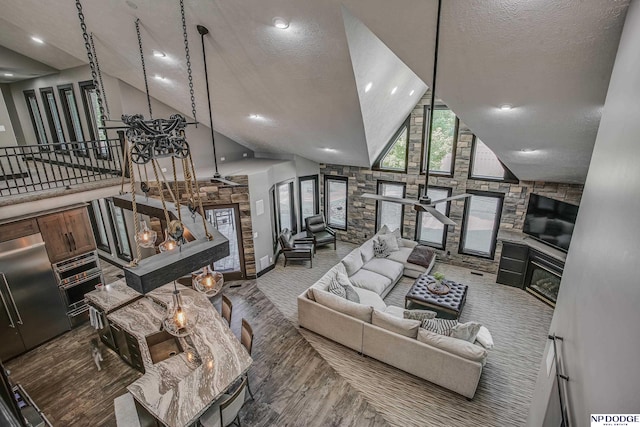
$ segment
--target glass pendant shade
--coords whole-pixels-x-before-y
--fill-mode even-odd
[[[140,247],[147,248],[153,248],[157,239],[157,232],[148,228],[146,221],[142,221],[142,230],[140,230],[136,236],[137,241]]]
[[[185,308],[180,291],[174,289],[172,297],[172,304],[167,312],[167,317],[163,320],[164,329],[172,335],[179,337],[183,337],[190,334],[195,320],[190,317],[185,309]]]
[[[224,278],[221,272],[215,271],[211,271],[208,266],[205,266],[200,274],[198,274],[194,277],[192,282],[194,289],[206,295],[208,297],[216,296],[222,289],[224,282]]]
[[[172,237],[170,235],[167,230],[166,234],[166,238],[158,247],[160,251],[160,252],[164,252],[171,251],[177,248],[178,246],[178,242]]]

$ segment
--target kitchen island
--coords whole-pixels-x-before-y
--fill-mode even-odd
[[[178,284],[186,314],[194,320],[192,333],[184,338],[178,338],[181,348],[177,349],[176,354],[154,363],[147,339],[161,331],[162,321],[171,302],[174,285],[170,283],[154,290],[108,315],[109,322],[127,332],[129,341],[135,340],[133,348],[138,348],[145,374],[127,387],[137,402],[159,421],[168,427],[183,427],[193,423],[239,378],[249,370],[252,359],[204,294]]]

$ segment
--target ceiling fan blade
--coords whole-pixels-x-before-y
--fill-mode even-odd
[[[431,202],[429,206],[433,206],[439,203],[466,198],[473,196],[470,194],[466,193],[464,194],[458,195],[437,200]]]
[[[215,177],[211,179],[213,180],[211,181],[217,181],[225,184],[229,186],[239,186],[244,185],[219,177]]]
[[[440,222],[445,225],[451,225],[456,226],[457,224],[449,218],[437,210],[433,207],[428,205],[416,204],[414,210],[424,212],[431,214],[434,218]]]
[[[414,205],[419,203],[417,200],[413,199],[401,198],[397,197],[385,196],[376,194],[368,193],[363,193],[362,196],[364,198],[368,198],[383,201],[406,204],[410,205]]]

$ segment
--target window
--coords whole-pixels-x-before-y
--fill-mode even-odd
[[[285,182],[279,183],[276,186],[276,204],[278,231],[278,233],[285,229],[289,229],[293,234],[297,233],[297,230],[295,214],[294,193],[294,185],[293,180]]]
[[[445,249],[447,234],[447,227],[428,213],[418,212],[417,219],[417,234],[416,238],[420,243],[440,249]],[[452,188],[429,186],[427,191],[427,195],[432,201],[443,199],[451,196],[452,192]],[[451,202],[444,202],[436,205],[434,209],[449,217]],[[421,195],[424,187],[421,184],[419,191]]]
[[[43,145],[49,143],[40,111],[34,90],[24,91],[25,100],[27,104],[34,129],[36,137],[37,143]],[[46,149],[48,150],[48,146]]]
[[[398,229],[402,232],[402,228],[404,213],[404,205],[397,202],[381,201],[377,201],[376,216],[376,231],[379,231],[382,226],[385,225],[392,231]],[[377,186],[377,194],[390,197],[403,198],[405,197],[405,184],[392,182],[378,181]]]
[[[300,177],[299,180],[299,188],[300,210],[301,228],[305,229],[305,218],[315,215],[319,213],[319,199],[318,176],[315,175]]]
[[[62,108],[65,119],[70,142],[79,142],[79,144],[75,144],[76,148],[74,152],[77,155],[87,156],[88,154],[84,140],[84,135],[73,87],[70,83],[69,85],[58,86],[59,96],[62,106]]]
[[[410,116],[406,120],[390,140],[385,149],[378,158],[374,164],[373,169],[405,172],[407,171],[408,149],[407,151],[408,144],[409,126]]]
[[[111,251],[107,235],[107,231],[102,209],[101,208],[101,204],[99,200],[94,200],[89,204],[88,209],[90,220],[95,238],[98,248],[111,254]]]
[[[459,121],[453,112],[445,106],[436,106],[434,117],[434,129],[431,143],[431,147],[428,147],[429,124],[430,118],[429,116],[430,110],[429,106],[425,106],[424,121],[425,125],[424,130],[424,143],[423,164],[422,171],[424,172],[428,164],[430,173],[449,176],[453,176],[453,173]]]
[[[64,131],[63,133],[62,124],[52,88],[41,88],[40,92],[46,115],[52,137],[54,143],[60,143],[60,145],[55,145],[53,149],[61,151],[66,149]]]
[[[497,234],[499,227],[504,195],[499,193],[467,191],[473,195],[465,200],[465,204],[460,246],[460,253],[493,259],[494,257]]]
[[[89,124],[89,133],[92,141],[97,141],[96,146],[96,154],[99,158],[108,159],[110,158],[110,151],[106,141],[107,139],[106,131],[99,128],[102,126],[100,122],[100,109],[97,100],[97,94],[93,81],[79,82],[82,93],[82,97],[87,121]]]
[[[346,177],[325,175],[324,181],[325,199],[325,212],[328,225],[338,229],[345,230],[347,229],[347,198],[348,178]]]
[[[511,182],[517,182],[518,180],[509,169],[505,167],[489,147],[488,147],[478,138],[474,134],[472,145],[471,165],[469,174],[469,178],[484,180],[506,181]]]
[[[114,238],[115,236],[117,255],[118,257],[126,261],[131,261],[132,259],[129,237],[126,221],[122,208],[115,206],[112,200],[109,200],[107,206],[111,219],[111,225]]]

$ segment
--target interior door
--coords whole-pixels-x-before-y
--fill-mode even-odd
[[[67,228],[72,245],[74,255],[79,255],[96,249],[95,241],[88,214],[86,208],[82,208],[64,212],[64,215]]]
[[[231,204],[227,205],[220,205],[205,207],[205,214],[208,222],[229,240],[229,247],[230,255],[214,263],[214,269],[219,272],[223,273],[225,280],[241,280],[246,278],[244,258],[244,252],[242,242],[242,233],[239,215],[239,208],[237,204]]]
[[[54,263],[70,258],[72,254],[71,240],[68,236],[65,219],[63,213],[57,213],[44,216],[38,218],[39,229],[45,242],[50,261]]]

